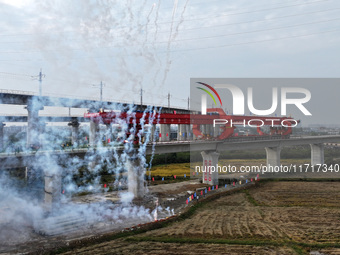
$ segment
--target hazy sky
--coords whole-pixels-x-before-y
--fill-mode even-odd
[[[247,1],[241,0],[213,1],[193,0],[155,1],[67,0],[0,0],[0,89],[19,90],[38,92],[38,81],[30,79],[32,75],[37,75],[41,67],[46,76],[43,81],[43,94],[64,95],[78,97],[99,97],[99,88],[92,85],[104,82],[104,98],[117,101],[140,102],[140,89],[143,88],[144,102],[167,105],[167,93],[171,93],[171,105],[187,107],[187,99],[190,94],[190,78],[269,77],[339,77],[340,1],[332,0],[299,0],[291,1],[267,0]],[[5,107],[1,106],[0,112],[5,112]]]

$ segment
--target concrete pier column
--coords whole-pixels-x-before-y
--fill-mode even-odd
[[[311,150],[311,165],[324,164],[324,144],[310,144]]]
[[[280,166],[280,157],[281,147],[265,147],[266,152],[267,166],[267,167],[272,166],[270,167]]]
[[[200,125],[200,129],[202,134],[205,135],[206,135],[206,125]]]
[[[72,129],[71,134],[71,138],[73,146],[78,146],[79,130],[79,128],[80,124],[77,119],[76,119],[74,120],[73,120],[69,123],[68,124]]]
[[[220,134],[220,125],[215,125],[215,127],[213,127],[213,137],[218,137]]]
[[[146,167],[142,166],[142,163],[139,158],[135,157],[131,157],[127,160],[126,165],[128,172],[128,191],[134,194],[134,197],[143,197],[145,193],[145,184],[144,182],[145,168]]]
[[[157,141],[157,137],[155,137],[156,127],[156,125],[150,125],[149,130],[150,134],[149,141],[150,143],[155,142]]]
[[[106,129],[105,136],[107,144],[110,139],[110,142],[112,142],[113,134],[112,136],[113,132],[113,128],[111,124],[106,124]]]
[[[202,181],[203,183],[211,185],[218,185],[218,174],[219,176],[217,169],[218,163],[219,153],[212,151],[203,151],[201,153],[203,160],[203,169]]]
[[[187,136],[187,140],[193,140],[193,130],[192,125],[188,124],[187,126],[186,124],[186,130],[188,131],[186,131],[188,135]]]
[[[45,172],[45,176],[44,177],[45,181],[44,190],[45,193],[44,198],[44,206],[47,211],[52,212],[54,208],[55,209],[59,207],[61,198],[61,183],[62,185],[61,178],[61,173],[54,174],[50,174]]]
[[[208,135],[210,137],[214,136],[213,135],[213,126],[209,124],[207,124],[206,127],[206,135]]]
[[[2,122],[0,122],[0,153],[4,148],[4,127],[6,125]]]
[[[177,139],[178,141],[182,141],[186,140],[188,135],[187,130],[187,125],[181,124],[179,124],[178,127]]]
[[[161,124],[160,127],[160,135],[161,133],[160,141],[165,142],[170,141],[170,124]]]
[[[40,140],[39,137],[42,132],[41,128],[41,124],[39,120],[39,110],[43,110],[44,108],[42,104],[37,100],[35,101],[30,101],[25,108],[26,108],[28,112],[27,127],[27,147],[31,147],[29,146],[34,145],[40,144]]]
[[[89,145],[92,147],[96,145],[98,141],[99,137],[98,132],[99,134],[99,124],[93,121],[90,121],[89,139]]]

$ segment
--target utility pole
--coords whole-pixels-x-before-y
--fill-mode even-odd
[[[190,98],[188,96],[187,106],[188,104],[188,110],[190,110]]]
[[[39,82],[39,96],[42,96],[42,80],[45,76],[45,74],[42,74],[42,69],[40,69],[40,71],[38,75],[36,76],[30,76],[34,79],[37,79]]]
[[[101,81],[99,86],[100,88],[100,100],[102,103],[103,99],[103,87],[106,85],[102,83],[104,82]],[[98,85],[93,85],[94,87],[98,87]]]
[[[168,109],[170,109],[170,93],[168,93]]]
[[[143,104],[143,91],[144,91],[141,87],[140,91],[141,101],[141,108]]]

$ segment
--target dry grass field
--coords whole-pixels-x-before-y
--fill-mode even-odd
[[[189,176],[191,172],[195,172],[195,166],[201,166],[203,162],[196,162],[194,163],[174,163],[166,165],[161,165],[153,166],[151,170],[151,176],[160,176],[164,177],[177,175],[175,176],[183,177],[184,175]],[[223,166],[224,165],[228,165],[235,166],[239,171],[240,166],[258,166],[267,164],[265,159],[223,159],[219,161],[219,165]],[[310,163],[310,159],[282,159],[281,162],[282,165],[288,165],[292,163],[298,165],[306,163]]]
[[[168,226],[136,235],[71,251],[65,254],[195,254],[209,253],[214,254],[313,254],[316,250],[325,254],[340,254],[340,182],[306,182],[290,181],[288,182],[267,182],[237,193],[223,196],[214,200],[198,204],[195,211],[191,216],[173,223]]]

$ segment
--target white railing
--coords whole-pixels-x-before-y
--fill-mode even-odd
[[[54,93],[43,93],[43,96],[50,97],[58,97],[71,99],[80,100],[84,100],[95,101],[100,102],[100,99],[98,97],[78,96],[76,97],[64,94]],[[30,91],[12,90],[4,89],[0,89],[0,93],[14,94],[19,95],[23,95],[38,96],[38,93]],[[134,104],[138,105],[139,103],[138,102],[134,102],[118,99],[120,100],[112,100],[112,98],[103,98],[103,102],[111,103],[128,104]],[[178,106],[172,105],[169,107],[179,109],[186,110],[186,108],[182,106]],[[168,106],[164,104],[156,104],[158,107],[167,108],[168,108]],[[156,103],[144,102],[144,105],[156,105],[154,104]]]

